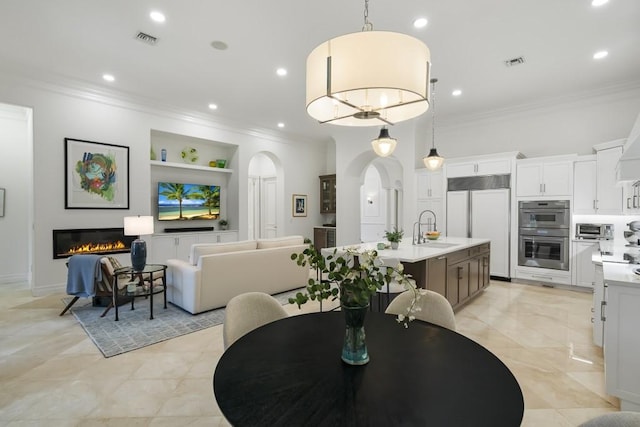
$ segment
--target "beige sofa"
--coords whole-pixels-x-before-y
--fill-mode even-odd
[[[189,262],[173,259],[167,260],[167,296],[169,301],[189,312],[194,314],[225,306],[231,298],[242,293],[256,291],[274,294],[302,287],[307,284],[309,277],[309,268],[298,266],[291,258],[291,253],[300,253],[308,247],[302,236],[289,236],[279,238],[208,244],[194,244],[191,248]]]

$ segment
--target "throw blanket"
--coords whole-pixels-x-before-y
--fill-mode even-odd
[[[82,297],[89,297],[95,295],[95,282],[102,280],[102,272],[100,264],[101,255],[87,255],[74,255],[69,258],[68,266],[67,289],[67,294]]]

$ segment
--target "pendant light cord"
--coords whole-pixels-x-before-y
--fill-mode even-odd
[[[373,29],[373,25],[368,19],[369,12],[368,7],[368,1],[370,0],[365,0],[364,15],[364,26],[362,27],[362,31],[372,31]]]
[[[431,97],[432,101],[432,148],[435,148],[435,129],[436,121],[435,100],[435,84],[438,80],[434,78],[430,80],[430,81],[432,85]]]

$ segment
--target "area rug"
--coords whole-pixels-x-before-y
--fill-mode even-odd
[[[225,308],[217,309],[195,315],[193,315],[170,303],[167,304],[167,309],[163,309],[163,297],[154,298],[154,320],[149,320],[149,300],[139,299],[135,300],[135,310],[130,311],[130,304],[125,304],[119,307],[119,322],[114,321],[115,312],[113,308],[102,318],[103,307],[92,307],[90,300],[79,300],[70,310],[92,340],[106,358],[134,350],[160,342],[224,323]],[[288,304],[288,298],[300,290],[294,290],[275,295],[276,299],[283,304]],[[67,304],[70,298],[64,298],[63,303]]]

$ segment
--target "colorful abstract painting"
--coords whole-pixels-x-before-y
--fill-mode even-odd
[[[129,147],[82,140],[65,138],[65,159],[66,165],[65,186],[66,190],[65,199],[65,209],[129,209]]]

